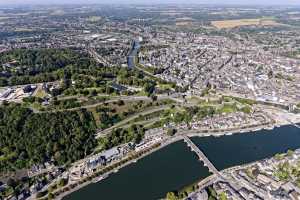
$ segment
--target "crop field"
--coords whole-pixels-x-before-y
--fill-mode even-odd
[[[281,25],[272,19],[263,19],[257,18],[259,19],[245,19],[231,20],[213,21],[210,23],[214,26],[219,29],[226,28],[233,28],[241,26],[258,25],[268,26],[272,26]]]

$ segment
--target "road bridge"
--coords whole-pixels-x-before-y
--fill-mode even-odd
[[[203,161],[204,165],[204,166],[208,167],[209,171],[214,174],[218,176],[218,177],[222,177],[222,175],[220,173],[215,167],[209,160],[201,150],[191,141],[189,137],[185,136],[183,136],[183,138],[184,140],[191,149],[191,150],[195,152],[201,161]]]
[[[229,179],[216,169],[214,166],[208,159],[205,155],[190,139],[190,138],[185,135],[183,135],[183,138],[184,140],[191,149],[193,151],[197,154],[200,160],[203,161],[204,165],[204,166],[208,167],[209,171],[213,173],[214,174],[210,176],[203,180],[198,184],[199,186],[200,191],[205,188],[212,184],[217,182],[220,181],[228,183],[232,189],[237,193],[232,195],[234,195],[234,199],[240,199],[245,200],[237,191],[241,190],[241,186],[236,182],[230,179]]]
[[[296,127],[300,129],[300,126],[299,125],[295,123],[291,120],[284,116],[282,116],[287,122]]]

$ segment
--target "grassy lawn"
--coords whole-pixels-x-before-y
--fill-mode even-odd
[[[220,113],[232,113],[237,111],[237,108],[234,104],[232,105],[227,104],[223,106],[217,111]]]
[[[158,85],[159,89],[164,90],[169,90],[167,89],[171,90],[173,87],[172,88],[172,84],[160,84]]]
[[[43,98],[47,96],[47,94],[42,88],[38,87],[37,90],[36,95],[34,96],[41,98]]]
[[[140,91],[135,95],[140,96],[147,96],[147,93],[143,90]]]
[[[141,69],[142,70],[146,71],[152,74],[154,74],[155,70],[155,68],[151,67],[145,67],[144,65],[137,63],[137,67]]]
[[[97,107],[90,108],[88,109],[93,115],[97,125],[100,126],[101,122],[100,117],[100,113],[96,111],[99,108],[109,108],[110,111],[108,113],[110,117],[117,115],[121,121],[121,122],[125,119],[133,116],[148,109],[150,109],[160,105],[165,105],[171,103],[171,102],[164,100],[153,102],[150,100],[143,101],[141,100],[137,100],[135,101],[122,101],[112,102],[97,106]],[[142,117],[141,118],[146,117],[144,116],[136,116],[136,118]],[[134,119],[132,119],[132,122],[134,122]],[[109,128],[111,126],[109,126],[105,128]]]

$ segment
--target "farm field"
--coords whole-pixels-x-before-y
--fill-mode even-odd
[[[245,19],[231,20],[213,21],[210,23],[214,26],[219,29],[226,28],[233,28],[241,26],[257,25],[272,26],[281,25],[274,20],[272,19],[262,19],[258,18],[256,19]]]

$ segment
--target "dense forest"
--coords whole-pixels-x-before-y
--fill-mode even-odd
[[[0,107],[0,172],[11,171],[18,169],[27,168],[35,164],[42,163],[49,160],[53,160],[58,165],[62,165],[79,159],[90,153],[94,148],[96,144],[96,141],[94,137],[95,129],[95,123],[92,114],[85,110],[53,113],[34,113],[29,109],[17,104],[8,104]]]
[[[45,72],[50,72],[60,68],[62,68],[68,65],[73,65],[78,63],[83,64],[89,64],[89,59],[85,56],[80,56],[80,54],[72,50],[68,49],[17,49],[10,51],[1,53],[0,60],[0,64],[5,64],[9,63],[11,66],[6,68],[11,69],[18,69],[16,70],[8,70],[10,75],[34,75]]]
[[[74,50],[68,49],[17,49],[6,52],[2,52],[0,55],[0,86],[33,83],[40,82],[53,81],[63,77],[60,76],[62,72],[60,69],[63,69],[68,66],[72,66],[85,68],[96,63],[93,60],[89,58],[87,54],[78,52]]]

